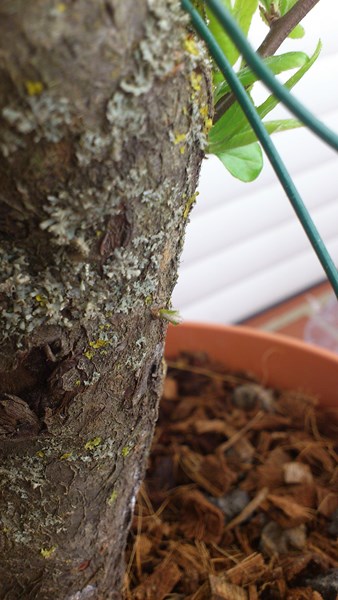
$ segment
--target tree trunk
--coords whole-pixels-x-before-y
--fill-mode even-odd
[[[169,308],[187,216],[192,203],[209,121],[208,83],[205,75],[203,53],[186,28],[187,21],[176,0],[64,0],[2,0],[0,8],[0,118],[0,263],[0,451],[1,455],[0,544],[0,599],[76,600],[121,598],[124,546],[137,490],[142,478],[156,418],[164,368],[162,356],[166,325],[164,309]]]

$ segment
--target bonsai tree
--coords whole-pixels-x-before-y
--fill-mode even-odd
[[[1,71],[0,112],[1,163],[0,168],[0,242],[1,264],[0,293],[0,443],[1,463],[0,596],[7,599],[71,600],[120,598],[124,547],[137,491],[141,482],[153,432],[164,373],[163,350],[167,321],[175,318],[170,305],[188,215],[195,198],[195,189],[211,123],[213,100],[208,56],[189,28],[189,21],[176,0],[98,0],[92,3],[85,0],[3,0],[0,7]],[[281,41],[307,11],[299,11],[286,29],[275,28]],[[264,2],[265,19],[277,7]],[[232,106],[229,89],[219,93]],[[316,2],[298,1],[298,7],[308,8]],[[271,36],[268,55],[278,49]],[[249,3],[250,20],[258,2]],[[294,2],[282,2],[284,13]]]

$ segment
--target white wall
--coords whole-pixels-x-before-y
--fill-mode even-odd
[[[325,275],[267,159],[262,174],[254,183],[244,184],[231,177],[216,157],[210,157],[204,161],[199,189],[200,194],[189,225],[181,264],[179,281],[172,302],[180,311],[184,319],[224,323],[237,322],[325,279]],[[338,263],[338,159],[337,154],[307,130],[301,129],[275,135],[273,139],[297,186],[334,260]],[[338,132],[338,5],[331,0],[322,0],[303,21],[306,31],[306,37],[298,41],[287,40],[280,51],[300,49],[312,53],[320,36],[323,43],[323,50],[317,62],[294,89],[295,95],[322,120]],[[258,20],[253,31],[253,45],[257,46],[267,30]],[[279,108],[273,117],[287,114],[284,108]],[[256,95],[262,96],[262,88]]]

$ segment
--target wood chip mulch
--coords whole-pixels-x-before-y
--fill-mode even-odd
[[[182,355],[174,363],[170,362],[146,479],[138,497],[126,554],[125,600],[257,600],[336,600],[338,593],[338,469],[337,465],[338,413],[332,409],[325,411],[317,406],[316,399],[300,393],[266,389],[247,375],[233,375],[210,363],[205,355]]]

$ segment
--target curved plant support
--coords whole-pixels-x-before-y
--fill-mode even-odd
[[[198,12],[192,5],[190,0],[182,0],[182,5],[190,14],[194,27],[207,44],[210,52],[236,97],[252,128],[265,151],[275,172],[283,187],[328,278],[337,297],[338,297],[338,273],[334,263],[293,182],[287,170],[246,91],[214,37]],[[288,108],[325,142],[338,151],[338,136],[317,119],[290,94],[287,89],[277,81],[263,62],[253,51],[236,23],[229,13],[218,0],[207,0],[207,4],[211,9],[228,34],[242,53],[246,61],[262,80]]]

